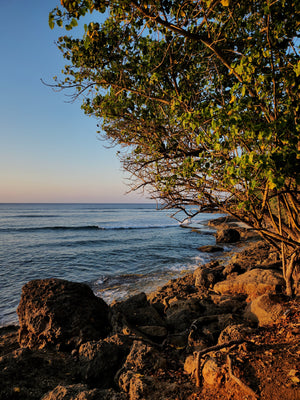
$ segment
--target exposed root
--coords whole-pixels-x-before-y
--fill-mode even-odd
[[[222,344],[209,347],[201,351],[197,352],[196,367],[195,375],[196,381],[196,386],[199,387],[201,386],[201,360],[202,356],[210,352],[219,350],[225,348],[237,345],[245,342],[245,340],[238,340],[236,341],[231,341],[227,343]]]
[[[256,393],[248,386],[245,384],[238,378],[234,375],[232,371],[231,360],[229,355],[227,355],[227,359],[229,375],[231,379],[239,385],[244,391],[246,393],[250,395],[255,399],[258,399],[258,397]]]

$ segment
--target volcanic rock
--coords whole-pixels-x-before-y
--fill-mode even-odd
[[[201,287],[208,288],[213,287],[214,284],[219,281],[223,280],[224,278],[223,274],[222,274],[224,267],[219,265],[218,261],[216,261],[199,267],[194,271],[195,285],[197,287]]]
[[[284,313],[284,308],[281,303],[280,296],[267,293],[253,300],[246,309],[245,316],[254,321],[259,323],[259,326],[262,326],[275,323]]]
[[[110,323],[110,313],[108,305],[100,298],[96,297],[89,286],[85,284],[66,281],[52,278],[53,279],[35,280],[31,281],[23,286],[21,300],[17,310],[20,325],[19,334],[19,342],[21,347],[36,348],[40,349],[49,346],[57,346],[63,349],[72,349],[89,340],[97,340],[107,336],[111,328]]]
[[[104,340],[87,342],[80,346],[78,353],[79,365],[79,373],[86,382],[93,383],[98,387],[106,388],[112,386],[115,374],[124,360],[126,353],[128,354],[130,349],[127,343],[116,335],[111,338],[106,340]]]
[[[71,385],[65,386],[60,385],[55,388],[51,391],[44,395],[41,400],[125,400],[127,395],[121,393],[117,393],[111,389],[105,390],[93,389],[89,389],[86,385],[80,384]]]
[[[219,345],[233,341],[238,341],[244,339],[246,335],[250,330],[250,328],[242,324],[238,324],[234,325],[229,325],[221,332],[219,337],[218,339],[218,343]]]
[[[137,340],[133,344],[129,353],[126,359],[126,361],[123,367],[125,370],[128,369],[137,372],[148,369],[153,370],[167,366],[166,365],[166,360],[160,355],[158,351],[151,346],[142,342]]]
[[[245,294],[252,298],[254,298],[267,292],[274,293],[281,290],[284,285],[284,281],[282,275],[279,271],[270,270],[266,270],[257,268],[249,271],[236,277],[228,278],[221,282],[216,283],[213,290],[222,294]]]
[[[186,300],[176,300],[171,303],[169,308],[167,308],[165,313],[166,315],[166,320],[168,329],[172,332],[181,332],[189,328],[194,319],[200,316],[205,310],[205,308],[197,298],[191,298]]]
[[[227,228],[225,229],[221,229],[217,231],[216,236],[216,242],[219,243],[234,243],[240,241],[240,234],[238,230],[231,228]]]
[[[153,391],[157,391],[157,381],[149,373],[153,372],[161,368],[166,368],[167,364],[167,360],[159,354],[159,352],[151,346],[143,343],[140,341],[134,341],[130,353],[129,353],[117,379],[119,387],[124,391],[128,393],[130,400],[150,399],[159,398]]]
[[[148,303],[146,293],[141,293],[136,295],[135,295],[124,301],[118,302],[112,305],[112,309],[114,314],[113,320],[115,321],[115,325],[119,323],[118,319],[123,316],[128,323],[137,326],[164,326],[165,324],[163,320],[160,316],[158,312],[153,306]],[[117,331],[117,326],[114,327]]]

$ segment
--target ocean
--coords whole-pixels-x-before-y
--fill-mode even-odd
[[[155,204],[4,204],[0,205],[0,327],[18,322],[16,309],[20,300],[22,286],[30,280],[54,277],[89,284],[97,296],[101,296],[107,302],[123,299],[142,291],[149,292],[188,271],[192,271],[200,265],[210,260],[212,256],[206,253],[200,253],[197,248],[204,245],[215,244],[214,230],[206,225],[208,220],[216,218],[222,214],[199,214],[189,227],[197,228],[197,231],[184,228],[178,222],[170,217],[171,211],[157,210]]]

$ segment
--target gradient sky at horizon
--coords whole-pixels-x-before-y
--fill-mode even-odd
[[[64,92],[57,93],[41,83],[41,79],[49,83],[53,83],[53,76],[58,75],[66,63],[55,44],[55,40],[66,31],[57,27],[52,31],[48,25],[48,13],[59,4],[59,0],[28,0],[0,0],[0,28],[1,58],[0,67],[1,73],[0,108],[1,112],[0,123],[0,203],[19,202],[150,202],[147,198],[136,193],[125,195],[128,188],[119,161],[116,156],[116,149],[107,149],[97,137],[97,121],[84,115],[80,107],[80,101],[68,103]]]

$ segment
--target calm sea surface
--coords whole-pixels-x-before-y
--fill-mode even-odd
[[[205,225],[208,220],[220,215],[200,214],[192,224],[202,233],[194,232],[190,229],[183,229],[178,222],[170,218],[170,211],[158,211],[154,205],[146,204],[0,204],[0,326],[17,322],[16,308],[19,302],[22,287],[28,280],[55,277],[89,284],[96,293],[109,303],[115,299],[122,299],[140,291],[148,292],[163,284],[171,278],[179,276],[182,272],[195,269],[198,265],[209,260],[211,256],[200,253],[196,247],[215,243],[214,231]]]

